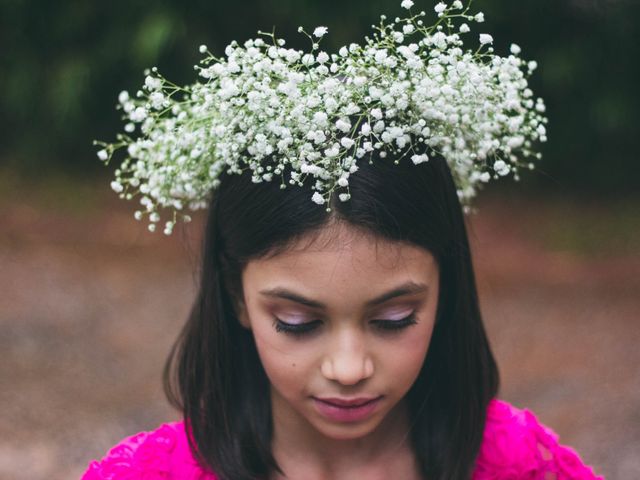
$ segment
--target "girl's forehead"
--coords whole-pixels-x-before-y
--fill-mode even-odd
[[[276,255],[293,255],[301,253],[311,254],[315,252],[343,252],[356,249],[369,249],[373,251],[382,251],[386,256],[394,252],[399,252],[405,244],[397,241],[393,241],[371,231],[342,222],[336,222],[308,233],[290,242],[278,251]]]
[[[321,283],[344,282],[353,285],[355,281],[361,283],[375,280],[377,284],[382,278],[387,282],[395,283],[410,280],[423,282],[431,279],[437,271],[437,266],[431,253],[425,249],[416,245],[389,240],[347,225],[331,226],[308,235],[299,239],[274,255],[249,262],[244,271],[244,278],[261,284],[268,283],[277,278],[316,284]]]
[[[406,243],[390,240],[366,230],[343,223],[323,227],[319,230],[311,232],[284,245],[266,259],[274,262],[293,262],[303,257],[308,260],[318,259],[320,262],[329,257],[348,257],[355,261],[365,261],[369,263],[373,260],[392,266],[404,257],[413,256],[417,253],[431,255],[427,251],[419,247]]]

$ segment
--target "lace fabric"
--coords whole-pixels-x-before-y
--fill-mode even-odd
[[[193,480],[216,480],[215,476],[204,472],[193,457],[189,447],[183,422],[173,422],[161,425],[158,429],[148,432],[142,432],[126,438],[113,447],[101,461],[92,461],[81,480],[152,480],[168,479]]]
[[[516,408],[506,402],[496,399],[491,402],[488,409],[483,441],[471,480],[605,480],[583,463],[577,453],[571,448],[560,444],[556,433],[539,422],[532,412]],[[81,480],[158,480],[162,479],[215,480],[215,475],[206,473],[193,458],[182,422],[165,423],[152,432],[142,432],[124,439],[111,449],[101,461],[92,461]]]
[[[558,435],[552,430],[539,422],[535,415],[527,409],[521,410],[503,401],[493,400],[489,407],[483,440],[472,479],[475,480],[604,480],[604,477],[597,476],[592,469],[584,464],[577,453],[572,448],[560,444]]]

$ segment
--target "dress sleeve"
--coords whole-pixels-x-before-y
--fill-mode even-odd
[[[569,447],[560,444],[558,435],[555,432],[538,421],[534,414],[527,410],[523,410],[523,414],[528,427],[535,437],[536,445],[538,452],[538,458],[546,479],[551,480],[604,480],[604,477],[597,476],[591,468],[583,463],[576,451]]]
[[[493,400],[489,406],[483,440],[474,472],[473,480],[539,479],[550,480],[604,480],[604,477],[597,476],[591,468],[584,464],[578,455],[572,448],[560,444],[556,433],[538,421],[533,413],[525,409],[521,410],[501,400]]]
[[[142,432],[135,435],[125,438],[109,450],[105,456],[100,460],[91,462],[87,470],[80,479],[83,480],[105,480],[134,479],[137,471],[139,472],[135,460],[135,454],[141,444],[147,440],[152,432]]]
[[[215,480],[215,476],[205,476],[191,455],[188,446],[181,423],[162,424],[157,430],[149,432],[142,432],[126,438],[117,444],[99,461],[92,461],[80,480],[156,480],[172,478],[190,479],[205,478]]]

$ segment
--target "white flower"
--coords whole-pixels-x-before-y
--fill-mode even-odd
[[[207,49],[207,46],[204,44],[203,44],[199,46],[199,52],[202,54],[206,53]]]
[[[352,139],[347,137],[343,137],[340,142],[343,147],[348,149],[352,147],[355,143]]]
[[[150,90],[156,90],[160,89],[162,85],[162,81],[158,78],[148,75],[145,79],[145,86]]]
[[[108,156],[107,150],[103,149],[99,151],[98,151],[97,155],[99,159],[104,161],[107,160]]]
[[[350,131],[351,125],[349,122],[342,119],[339,119],[335,124],[336,128],[341,131],[346,133]]]
[[[339,145],[335,144],[330,147],[330,148],[325,150],[324,153],[325,154],[327,158],[333,158],[339,155]]]
[[[434,11],[439,14],[445,11],[447,7],[446,3],[442,2],[439,3],[434,6]]]
[[[285,55],[286,61],[290,63],[292,63],[297,62],[300,58],[300,53],[294,50],[288,50]]]
[[[413,6],[414,2],[411,0],[403,0],[401,3],[401,7],[405,9],[409,9]]]
[[[494,170],[499,174],[497,175],[503,176],[507,175],[510,171],[510,166],[507,164],[502,160],[498,160],[493,164]]]
[[[415,31],[415,27],[411,24],[407,24],[403,26],[403,33],[406,35],[413,33]]]
[[[117,193],[119,193],[123,191],[124,189],[121,183],[117,181],[112,181],[110,185],[113,191],[114,191]]]
[[[323,197],[320,193],[316,192],[315,191],[312,197],[312,201],[317,204],[321,205],[325,203],[325,201]]]
[[[325,127],[327,124],[328,117],[326,113],[324,112],[320,111],[315,113],[314,112],[313,121],[320,127]]]
[[[380,49],[375,52],[375,56],[374,57],[376,62],[380,63],[384,61],[387,57],[387,50],[385,49]]]
[[[521,48],[516,44],[511,44],[510,47],[510,52],[515,55],[517,55],[521,52]]]
[[[353,80],[354,85],[358,86],[362,86],[363,85],[367,82],[367,78],[363,76],[357,76],[359,77],[355,77]]]
[[[432,38],[433,43],[436,47],[441,49],[445,49],[447,45],[447,35],[443,32],[440,31],[435,33]]]
[[[461,1],[459,0],[455,0],[452,4],[452,8],[455,9],[462,9],[463,7],[463,5]]]
[[[419,155],[416,154],[411,157],[412,162],[417,165],[418,164],[425,162],[429,160],[429,158],[427,154],[423,154]]]
[[[128,102],[130,97],[129,98],[129,93],[126,91],[121,91],[118,97],[118,100],[120,104],[124,104]]]
[[[131,111],[130,117],[131,121],[136,122],[142,122],[146,117],[147,119],[147,112],[145,108],[143,107],[137,107],[132,113]]]
[[[303,173],[309,173],[313,175],[319,175],[320,173],[320,169],[321,168],[316,165],[312,165],[304,163],[300,166],[300,172]]]
[[[324,26],[318,26],[320,27],[316,27],[313,33],[314,36],[320,38],[324,36],[328,31],[328,28]]]
[[[165,98],[163,93],[158,91],[154,91],[149,97],[150,102],[151,100],[152,107],[156,109],[160,109],[163,105]]]
[[[507,144],[510,148],[515,149],[513,148],[518,148],[523,145],[525,138],[522,136],[511,137],[507,142]]]
[[[491,35],[487,34],[480,34],[479,36],[479,40],[482,45],[489,44],[490,44],[493,42],[493,38]]]
[[[476,14],[474,18],[476,22],[481,23],[485,21],[483,12],[478,12],[480,13]]]
[[[361,110],[359,106],[353,103],[352,103],[346,106],[343,113],[346,115],[353,115],[360,112]]]
[[[323,51],[319,53],[316,58],[318,63],[322,64],[326,63],[329,59],[329,55],[325,52]]]
[[[371,98],[375,100],[379,99],[384,95],[385,91],[377,86],[374,85],[369,88],[369,94]]]
[[[460,25],[459,30],[462,33],[467,33],[470,31],[470,27],[465,23],[464,23]]]

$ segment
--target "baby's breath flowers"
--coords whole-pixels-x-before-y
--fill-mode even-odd
[[[358,170],[358,158],[392,159],[396,163],[406,156],[416,165],[440,154],[451,168],[461,200],[466,207],[480,186],[491,179],[513,174],[517,180],[520,167],[533,168],[531,160],[541,156],[533,150],[534,142],[546,142],[545,102],[534,96],[526,81],[537,65],[519,58],[520,47],[512,43],[508,57],[494,54],[492,35],[480,33],[473,49],[465,48],[462,37],[471,31],[469,24],[484,22],[483,13],[469,14],[470,5],[458,1],[435,4],[436,22],[429,27],[424,24],[425,11],[387,22],[385,15],[362,44],[352,43],[331,54],[321,50],[319,43],[329,30],[319,25],[311,35],[300,29],[312,42],[311,52],[285,48],[285,41],[265,32],[241,45],[235,41],[226,47],[224,59],[215,57],[204,44],[198,50],[205,56],[196,67],[200,80],[188,86],[178,86],[160,75],[155,68],[147,72],[143,88],[133,96],[123,91],[117,100],[124,113],[125,127],[115,143],[99,142],[98,158],[108,163],[116,151],[124,148],[126,155],[111,186],[122,198],[140,197],[135,219],[148,218],[151,232],[160,220],[159,209],[169,209],[174,214],[164,225],[164,233],[170,234],[178,218],[190,218],[182,212],[205,208],[211,191],[219,185],[221,172],[232,174],[251,169],[253,182],[280,180],[282,189],[289,184],[302,186],[309,175],[313,178],[310,199],[328,209],[332,194],[337,190],[339,201],[349,201],[349,177]],[[403,0],[400,6],[409,11],[415,3]]]

